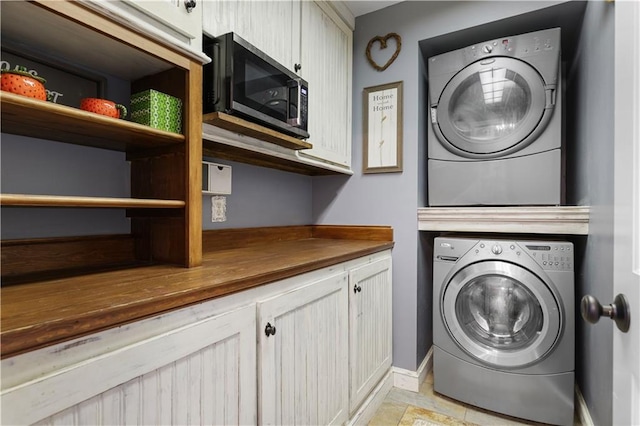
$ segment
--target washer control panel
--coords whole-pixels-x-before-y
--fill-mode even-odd
[[[449,239],[440,237],[435,239],[434,260],[454,263],[463,256],[468,255],[473,259],[500,259],[512,262],[517,262],[525,257],[532,259],[545,270],[552,271],[574,271],[574,248],[571,242],[531,241],[487,240],[458,239],[454,238]]]
[[[534,260],[546,270],[556,270],[573,271],[574,265],[574,261],[573,244],[566,242],[555,242],[553,243],[524,243],[525,247]]]

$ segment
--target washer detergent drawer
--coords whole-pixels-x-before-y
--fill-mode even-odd
[[[428,160],[428,194],[429,206],[488,205],[559,205],[563,203],[562,184],[561,149],[549,151],[528,156],[505,159],[473,162]]]
[[[574,417],[574,372],[545,375],[526,375],[494,370],[465,362],[434,346],[434,391],[472,405],[508,415],[534,421],[560,425],[572,425]]]

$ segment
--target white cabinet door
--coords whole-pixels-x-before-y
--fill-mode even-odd
[[[144,425],[179,424],[255,424],[257,419],[256,410],[256,375],[255,304],[244,308],[209,318],[75,364],[54,372],[2,391],[2,424],[74,425],[78,424],[107,425],[139,424]],[[102,344],[99,334],[87,344]],[[3,359],[3,367],[11,368],[11,362],[5,364]]]
[[[301,75],[309,84],[309,103],[308,122],[309,142],[313,144],[313,149],[302,151],[301,155],[314,157],[351,168],[351,91],[352,69],[352,32],[331,7],[325,2],[304,1],[302,5],[301,36]]]
[[[349,354],[350,360],[350,411],[354,412],[369,394],[391,366],[392,358],[392,285],[391,256],[351,270],[349,274],[349,316],[350,332],[349,336],[350,344]]]
[[[194,9],[193,7],[190,12],[185,6],[185,0],[124,0],[120,3],[122,8],[144,19],[153,25],[175,37],[184,41],[201,51],[201,46],[195,46],[200,43],[202,30],[202,5],[203,1],[196,0]],[[141,13],[135,13],[136,10]]]
[[[300,424],[317,425],[340,424],[347,420],[348,412],[348,341],[348,318],[347,273],[343,272],[258,303],[259,363],[259,424],[284,425]],[[265,331],[268,326],[273,327],[273,334],[267,335]]]
[[[261,0],[235,1],[208,0],[203,2],[203,30],[211,36],[215,37],[230,32],[234,32],[247,41],[287,68],[293,71],[295,63],[299,63],[300,45],[300,0]]]

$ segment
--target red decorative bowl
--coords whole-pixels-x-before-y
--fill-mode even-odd
[[[33,98],[45,101],[47,100],[47,95],[45,87],[46,80],[38,76],[34,76],[26,71],[26,67],[19,67],[14,70],[1,70],[0,90],[6,91]]]
[[[126,107],[109,100],[97,98],[82,98],[80,108],[83,110],[110,117],[124,119],[127,113]]]

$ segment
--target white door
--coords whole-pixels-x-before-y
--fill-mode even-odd
[[[37,423],[41,425],[117,425],[132,424],[149,425],[226,424],[255,424],[257,419],[256,406],[256,385],[255,306],[251,305],[233,311],[204,319],[57,370],[1,391],[2,424],[11,425]],[[63,350],[41,357],[43,363],[54,363],[57,357],[64,356]],[[83,341],[83,345],[102,345],[100,334]],[[2,363],[2,370],[16,368],[10,358]]]
[[[349,272],[349,334],[350,348],[349,352],[350,366],[350,409],[352,413],[367,396],[391,367],[392,358],[392,285],[391,256],[354,269]]]
[[[154,18],[181,35],[191,39],[199,39],[200,37],[202,15],[200,2],[196,1],[191,4],[193,7],[187,8],[187,4],[182,0],[125,0],[125,3],[130,5],[140,10],[145,14]]]
[[[203,31],[213,37],[217,37],[228,32],[233,32],[290,70],[294,70],[295,64],[300,62],[300,0],[221,1],[205,0],[202,2],[203,14]]]
[[[302,1],[301,36],[301,68],[300,75],[309,83],[308,131],[310,135],[308,141],[314,146],[310,150],[301,150],[300,155],[309,156],[347,167],[351,167],[351,114],[352,32],[327,2]]]
[[[259,374],[258,425],[317,425],[342,424],[348,418],[348,317],[347,272],[341,272],[258,303]]]
[[[614,197],[614,273],[613,296],[624,294],[628,299],[631,315],[631,323],[628,333],[623,333],[614,327],[613,340],[613,425],[640,425],[640,331],[640,117],[640,4],[636,1],[617,1],[615,5],[615,133],[614,180],[615,184]]]

